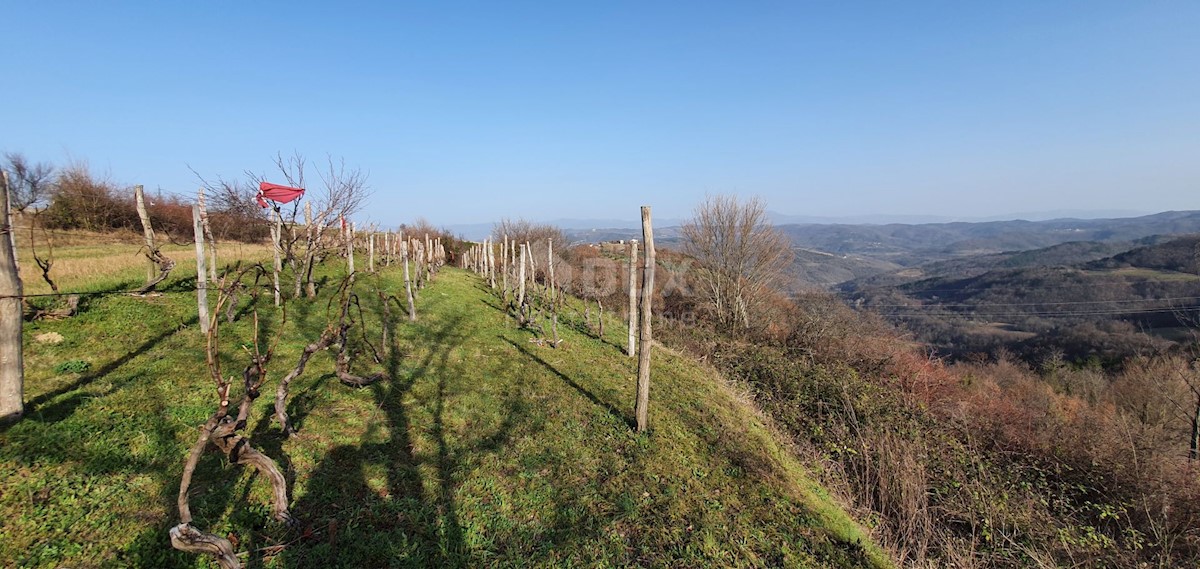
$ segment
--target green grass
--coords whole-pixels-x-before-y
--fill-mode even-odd
[[[1175,271],[1140,267],[1125,267],[1121,268],[1089,271],[1087,272],[1102,275],[1114,275],[1130,279],[1156,281],[1179,282],[1187,282],[1200,280],[1200,276],[1193,274]]]
[[[836,567],[887,566],[884,556],[806,474],[805,469],[708,368],[666,349],[654,349],[650,434],[637,435],[631,428],[636,362],[622,353],[624,328],[610,320],[606,338],[596,339],[582,326],[581,306],[568,308],[558,330],[565,341],[558,349],[538,345],[500,309],[500,300],[470,273],[447,268],[418,298],[419,322],[409,323],[395,304],[390,324],[373,289],[397,295],[403,288],[394,266],[381,277],[361,276],[358,288],[371,341],[378,345],[385,328],[392,346],[377,365],[361,354],[355,372],[387,371],[393,379],[355,391],[332,377],[332,356],[318,353],[293,387],[289,411],[300,427],[297,437],[283,439],[268,412],[275,383],[326,322],[326,300],[292,303],[268,387],[250,420],[251,441],[287,470],[297,529],[271,523],[266,483],[210,451],[197,469],[191,501],[197,527],[235,538],[251,567],[403,567],[407,566],[590,567]],[[114,296],[91,299],[76,319],[31,324],[26,331],[26,419],[0,432],[0,567],[209,567],[209,560],[171,550],[166,531],[177,522],[175,501],[183,460],[215,401],[204,366],[192,295],[171,293],[151,299]],[[238,346],[251,341],[249,317],[221,329],[226,376],[240,371]],[[64,335],[62,344],[40,343],[33,338],[48,331]],[[264,327],[275,329],[278,315],[264,308]]]

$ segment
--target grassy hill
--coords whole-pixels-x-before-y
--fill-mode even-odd
[[[372,289],[395,295],[402,288],[394,267],[380,277],[362,277],[360,296],[368,335],[388,333],[379,364],[360,354],[358,368],[389,372],[391,379],[356,391],[336,382],[331,355],[319,352],[293,386],[289,414],[298,421],[299,435],[284,439],[269,416],[270,396],[259,399],[247,430],[256,446],[276,459],[286,471],[297,528],[271,522],[267,483],[211,452],[202,459],[193,484],[191,501],[197,526],[234,539],[251,567],[599,566],[868,567],[888,565],[861,530],[807,475],[806,469],[712,370],[665,348],[655,350],[651,405],[652,433],[637,436],[630,427],[636,363],[622,353],[621,325],[610,321],[608,337],[596,339],[569,309],[559,330],[565,342],[557,349],[535,343],[506,317],[495,296],[470,273],[447,268],[418,298],[418,323],[391,320]],[[171,550],[166,531],[177,522],[175,500],[186,451],[215,404],[194,312],[194,292],[184,278],[157,297],[90,296],[81,315],[66,321],[33,323],[25,328],[27,418],[0,431],[0,565],[19,567],[206,567],[210,561]],[[283,324],[277,311],[261,307],[265,329],[284,328],[267,390],[326,323],[326,301],[293,303]],[[225,370],[240,370],[252,332],[243,298],[242,319],[221,329]]]

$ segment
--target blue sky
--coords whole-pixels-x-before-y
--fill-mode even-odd
[[[0,44],[5,78],[0,99],[0,149],[59,164],[76,158],[119,182],[191,194],[198,184],[189,167],[208,177],[268,171],[275,152],[338,156],[370,173],[371,206],[359,217],[389,226],[423,216],[438,224],[488,222],[501,218],[637,218],[639,204],[654,205],[656,216],[685,217],[706,194],[758,195],[779,213],[821,216],[877,214],[966,217],[1060,209],[1157,211],[1200,208],[1200,2],[432,2],[428,3],[88,2],[7,2]]]

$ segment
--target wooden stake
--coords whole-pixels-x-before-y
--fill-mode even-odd
[[[552,306],[554,305],[555,287],[554,262],[552,239],[547,238],[548,252],[548,263],[547,267],[548,275],[548,284],[549,288],[548,293],[548,298]]]
[[[416,317],[413,293],[410,277],[409,262],[409,250],[408,243],[403,241],[403,235],[401,232],[400,239],[402,241],[401,252],[401,260],[404,266],[404,279],[407,297],[407,301],[410,321],[416,321]]]
[[[629,261],[628,268],[629,272],[628,283],[628,332],[627,355],[632,358],[636,352],[636,343],[638,326],[637,301],[637,285],[636,264],[638,249],[636,240],[631,240],[629,251]]]
[[[10,220],[9,182],[6,172],[0,171],[0,424],[19,420],[23,415],[23,353],[22,340],[23,318],[23,286],[15,258],[15,241]]]
[[[209,279],[213,282],[217,282],[217,245],[216,238],[212,231],[208,218],[205,203],[205,198],[204,189],[200,188],[198,192],[198,198],[197,203],[199,207],[199,212],[203,230],[207,240],[210,258],[208,263]]]
[[[645,245],[645,257],[643,267],[643,280],[640,309],[641,313],[638,376],[635,409],[637,432],[644,432],[649,428],[648,417],[648,409],[650,382],[650,360],[652,341],[651,319],[652,313],[652,299],[654,291],[655,263],[655,253],[650,206],[641,206],[643,238]]]
[[[281,243],[282,237],[282,215],[277,205],[275,205],[274,210],[276,217],[275,223],[272,228],[272,238],[274,254],[273,275],[273,293],[275,306],[281,306],[281,284],[282,258],[281,260],[282,247]]]
[[[526,289],[526,282],[525,278],[526,270],[526,259],[527,245],[523,244],[522,243],[520,251],[519,272],[519,288],[517,300],[518,311],[524,305]]]
[[[201,207],[198,202],[193,208],[193,224],[197,269],[197,282],[196,286],[198,307],[198,316],[201,332],[207,335],[209,330],[207,280],[204,232],[201,211]]]
[[[156,249],[155,244],[155,236],[145,203],[143,186],[139,184],[134,187],[136,209],[143,228],[145,245],[148,249],[147,282],[152,281],[156,277],[158,270],[157,263],[152,259],[153,253]]]
[[[347,227],[346,252],[347,255],[348,269],[349,274],[355,274],[354,243],[355,238],[354,231],[354,224],[350,223]]]

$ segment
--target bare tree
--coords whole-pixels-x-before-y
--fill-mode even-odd
[[[243,241],[257,241],[266,237],[268,231],[266,219],[261,208],[255,200],[257,185],[250,179],[226,179],[220,176],[211,181],[196,173],[203,187],[203,193],[207,201],[206,206],[211,228],[211,238],[215,241],[219,239],[235,239]]]
[[[342,220],[361,210],[370,194],[366,173],[360,169],[347,167],[344,159],[327,156],[324,164],[316,167],[300,152],[285,156],[278,152],[272,160],[276,171],[270,177],[289,186],[309,189],[304,199],[291,202],[271,211],[270,218],[281,226],[280,244],[282,260],[292,272],[294,283],[293,297],[305,294],[311,298],[317,295],[312,275],[314,266],[337,248],[327,231]],[[255,199],[259,182],[268,181],[266,174],[244,171],[245,181],[217,179],[211,182],[198,174],[212,200],[215,212],[241,212],[247,218],[253,218],[253,226],[266,233],[268,226]],[[319,188],[306,188],[314,172],[320,181]]]
[[[10,173],[9,180],[9,195],[10,207],[17,212],[23,212],[30,207],[35,207],[46,202],[52,192],[54,166],[46,163],[30,163],[22,153],[13,152],[4,154],[7,165],[6,169]]]
[[[741,203],[735,196],[710,196],[696,208],[693,219],[682,227],[685,252],[696,259],[697,267],[695,274],[700,290],[719,325],[739,331],[750,328],[766,292],[780,284],[793,257],[788,239],[770,225],[763,202],[755,197]]]
[[[325,165],[316,171],[322,187],[314,197],[311,193],[306,203],[315,204],[310,208],[306,208],[303,232],[297,229],[297,214],[299,210],[299,200],[294,203],[287,214],[281,213],[286,229],[282,245],[285,258],[294,275],[295,281],[294,296],[299,296],[303,288],[311,299],[317,295],[312,277],[313,267],[335,246],[325,233],[343,218],[347,218],[361,210],[370,194],[366,173],[358,168],[347,168],[344,159],[327,156]],[[289,186],[304,188],[309,167],[306,158],[298,152],[287,158],[278,153],[275,159],[276,168]],[[262,181],[263,177],[258,177],[256,181]]]

